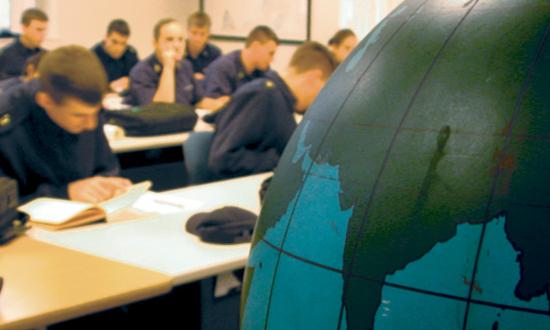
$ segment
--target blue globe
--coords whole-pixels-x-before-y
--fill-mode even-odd
[[[332,77],[306,115],[285,150],[268,193],[257,226],[246,271],[241,320],[244,329],[550,329],[550,26],[550,0],[408,0],[398,7],[365,38]]]

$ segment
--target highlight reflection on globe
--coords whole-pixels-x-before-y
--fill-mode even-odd
[[[333,76],[303,120],[286,149],[268,193],[256,231],[247,268],[242,309],[242,329],[550,329],[550,44],[550,0],[406,0],[365,38]]]

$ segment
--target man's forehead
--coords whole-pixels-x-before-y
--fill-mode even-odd
[[[129,36],[125,36],[117,32],[112,32],[106,36],[111,39],[113,39],[119,41],[124,41],[128,40]]]
[[[160,32],[161,36],[164,35],[170,34],[171,35],[183,35],[183,29],[181,25],[179,23],[175,22],[172,22],[167,24],[162,27]]]
[[[187,29],[191,32],[194,33],[207,33],[209,32],[209,28],[207,27],[191,26]]]
[[[31,27],[46,27],[48,22],[36,19],[32,19],[29,23],[28,26]]]

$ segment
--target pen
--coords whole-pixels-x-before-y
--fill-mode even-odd
[[[155,199],[154,202],[161,204],[175,207],[183,209],[185,209],[185,205],[179,203],[173,202],[168,201],[164,200]]]

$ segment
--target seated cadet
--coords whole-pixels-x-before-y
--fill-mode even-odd
[[[25,62],[28,58],[42,50],[41,45],[45,38],[48,22],[48,17],[41,9],[31,8],[24,11],[21,17],[21,25],[22,33],[17,39],[0,50],[0,81],[12,77],[22,76]]]
[[[355,47],[358,41],[356,35],[352,30],[348,29],[343,29],[336,32],[334,36],[329,40],[328,44],[329,48],[333,54],[338,63],[342,63]]]
[[[99,115],[101,99],[107,88],[106,76],[97,57],[91,52],[81,46],[65,46],[47,53],[38,66],[39,78],[11,89],[8,93],[0,94],[0,176],[11,177],[18,182],[19,194],[21,201],[40,196],[50,196],[95,203],[108,199],[127,188],[131,184],[128,180],[114,176],[118,174],[119,168],[118,163],[107,142]]]
[[[256,26],[249,34],[246,41],[244,49],[234,51],[215,60],[205,71],[206,77],[204,81],[204,98],[199,107],[212,110],[218,110],[224,106],[229,100],[232,94],[241,86],[257,78],[264,77],[266,73],[269,69],[279,43],[279,40],[275,33],[267,26]]]
[[[10,89],[23,83],[31,80],[37,77],[38,73],[37,68],[41,59],[46,52],[46,50],[43,50],[38,53],[30,57],[26,60],[24,68],[24,72],[22,76],[14,77],[10,78],[0,81],[0,93],[6,93]]]
[[[294,111],[301,113],[305,112],[336,67],[336,63],[330,51],[324,46],[315,42],[307,42],[298,48],[291,58],[287,74],[281,77],[274,72],[270,72],[269,77],[257,79],[242,86],[233,96],[231,101],[223,111],[218,112],[216,123],[216,128],[209,154],[208,167],[213,174],[221,178],[226,178],[245,175],[273,170],[276,166],[283,151],[290,137],[297,125],[294,118]]]
[[[193,105],[199,101],[201,97],[200,85],[194,80],[191,62],[182,59],[184,54],[184,31],[181,25],[175,19],[167,18],[159,21],[154,28],[154,45],[155,51],[152,55],[138,63],[130,72],[130,103],[134,105],[145,105],[153,102],[176,103]]]
[[[130,31],[127,21],[120,19],[115,19],[109,23],[105,39],[101,42],[95,45],[92,49],[96,54],[103,65],[107,74],[110,89],[115,92],[119,93],[128,89],[129,85],[129,73],[133,66],[138,63],[138,57],[137,52],[132,46],[128,45],[128,40],[130,35]]]
[[[187,23],[187,28],[188,38],[186,42],[186,59],[192,63],[195,80],[204,80],[204,72],[205,68],[222,54],[221,50],[216,46],[208,42],[210,34],[211,21],[209,16],[203,12],[196,12],[189,16]]]

